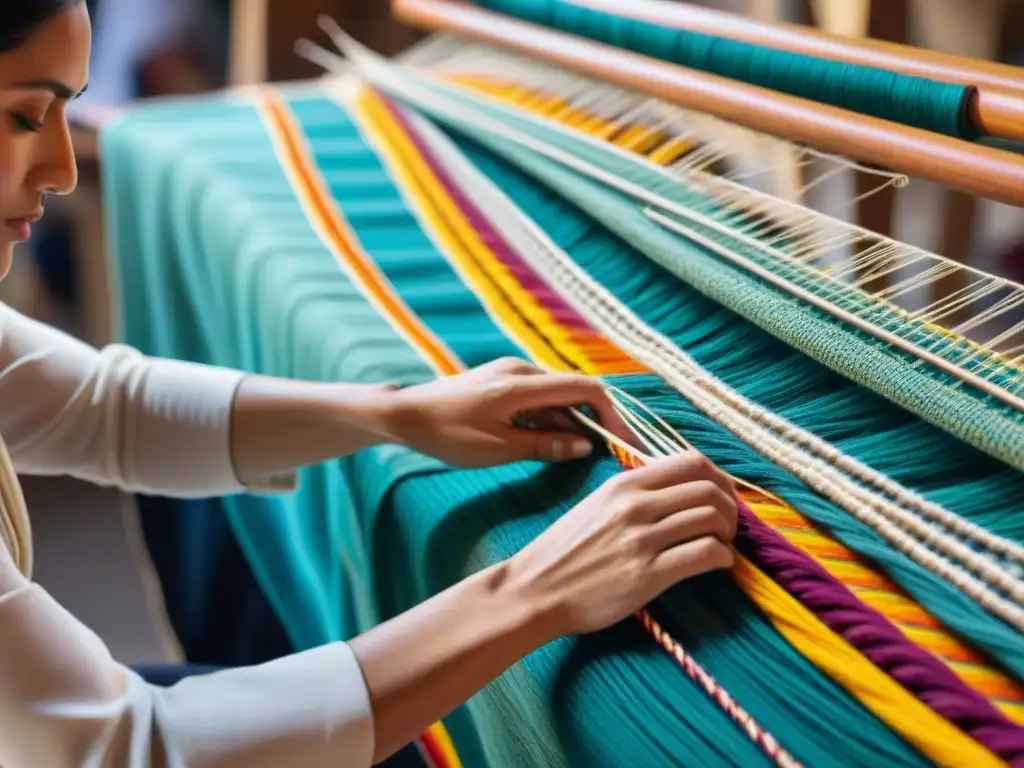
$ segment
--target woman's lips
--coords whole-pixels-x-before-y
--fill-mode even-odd
[[[19,219],[8,219],[4,222],[7,228],[13,233],[15,241],[20,242],[25,242],[29,240],[31,233],[31,224],[29,220],[24,217]]]

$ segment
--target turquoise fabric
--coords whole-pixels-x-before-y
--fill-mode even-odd
[[[518,184],[519,174],[488,151],[463,140],[462,146],[479,168],[484,169],[574,260],[650,325],[663,333],[714,374],[746,396],[829,441],[848,454],[969,519],[1016,542],[1024,542],[1024,518],[1006,511],[1024,507],[1024,476],[845,379],[750,324],[696,290],[683,288],[668,271],[645,259],[628,244],[593,226],[592,211],[603,210],[600,220],[611,227],[629,216],[591,206],[609,192],[535,160],[522,157],[522,167],[551,184],[552,188]],[[1024,676],[1024,638],[948,584],[885,544],[872,530],[803,487],[777,485],[788,472],[775,476],[757,475],[759,484],[777,494],[833,534],[846,545],[875,562],[946,625],[985,650],[1019,675]],[[682,398],[648,393],[642,399],[666,419],[678,414],[683,432],[692,441],[693,415],[682,416]],[[720,463],[742,446],[733,437],[712,447],[698,439],[694,444]],[[714,275],[714,262],[696,248],[687,251],[687,262]],[[742,278],[737,273],[720,273],[718,283],[727,286]]]
[[[785,51],[687,30],[676,29],[629,17],[627,6],[622,16],[579,5],[569,0],[476,0],[477,5],[531,22],[691,68],[822,103],[959,138],[972,139],[978,134],[966,114],[966,105],[973,88]]]
[[[1024,470],[1024,414],[971,387],[952,388],[953,378],[816,309],[794,301],[790,295],[738,269],[706,249],[671,233],[642,215],[643,202],[601,188],[592,195],[581,193],[579,199],[589,199],[587,210],[635,248],[708,297],[729,308],[818,361],[1019,470]],[[418,88],[410,104],[442,124],[479,138],[491,151],[518,164],[543,165],[544,183],[555,183],[547,176],[558,173],[560,194],[576,200],[576,180],[532,152],[452,111],[451,106],[469,110],[531,140],[536,140],[665,199],[728,226],[731,218],[711,201],[663,171],[624,151],[481,98],[467,91],[406,72],[404,76]],[[710,226],[689,222],[698,233],[785,276],[789,268],[778,259]],[[936,353],[956,362],[958,348],[951,344]],[[876,314],[872,319],[882,327],[894,327],[894,317]],[[920,332],[899,332],[911,341],[920,340]],[[797,280],[797,284],[814,289],[814,283]],[[579,189],[589,188],[581,177]]]
[[[432,373],[354,288],[308,224],[274,155],[272,144],[256,111],[249,105],[201,101],[138,109],[101,136],[108,231],[123,340],[148,353],[266,373],[316,380],[414,383],[431,379]],[[299,493],[284,497],[241,495],[223,499],[223,507],[241,547],[296,649],[350,637],[381,619],[373,559],[377,546],[376,511],[394,478],[443,469],[436,462],[408,452],[383,448],[301,472]],[[463,709],[447,722],[468,765],[486,766],[471,722]]]
[[[157,107],[130,113],[103,136],[106,194],[125,339],[147,352],[308,379],[415,383],[431,377],[428,369],[358,292],[306,221],[276,160],[259,118],[249,106],[211,104]],[[303,471],[301,492],[285,498],[241,496],[225,500],[229,519],[268,596],[299,648],[345,638],[437,592],[466,574],[517,551],[616,469],[609,459],[557,468],[529,464],[459,473],[403,449],[384,447]],[[632,620],[597,636],[559,640],[528,657],[448,721],[466,768],[480,766],[763,765],[768,761]],[[959,493],[940,454],[914,464],[866,435],[878,434],[948,449],[965,461],[957,480],[976,484],[970,514],[994,516],[994,504],[1024,500],[1020,478],[786,347],[653,264],[527,174],[460,138],[470,155],[595,276],[736,387],[758,395],[863,453],[870,452],[897,476],[935,494]],[[716,575],[680,585],[653,607],[658,618],[756,718],[807,765],[829,765],[842,744],[844,765],[924,766],[928,762],[791,649],[726,576]],[[472,363],[514,351],[422,232],[349,117],[335,106],[300,93],[291,100],[318,163],[364,244],[415,312],[459,355]],[[1009,668],[1024,669],[1020,638],[972,611],[831,506],[697,414],[659,382],[648,377],[627,377],[619,383],[658,407],[715,460],[793,498],[799,507],[955,613]],[[821,411],[825,400],[837,407],[834,420]]]

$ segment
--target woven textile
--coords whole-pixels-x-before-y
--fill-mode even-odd
[[[108,206],[127,340],[148,352],[303,378],[414,383],[508,354],[526,355],[553,366],[605,375],[650,406],[729,472],[774,494],[747,497],[751,523],[738,570],[681,584],[657,601],[644,616],[592,637],[561,640],[522,661],[448,720],[444,731],[464,765],[832,764],[839,748],[847,765],[997,765],[1024,757],[1020,726],[1024,646],[1018,633],[756,451],[686,401],[593,325],[523,259],[482,204],[476,208],[429,142],[459,153],[615,299],[738,391],[1007,539],[1021,541],[1020,524],[1000,513],[1024,499],[1021,475],[778,340],[703,285],[694,288],[676,278],[678,253],[659,266],[652,239],[633,238],[625,208],[621,222],[600,218],[615,195],[522,151],[502,150],[473,132],[421,132],[403,109],[373,93],[354,100],[312,91],[143,109],[118,122],[104,137]],[[239,497],[224,501],[237,538],[298,647],[350,636],[523,546],[620,466],[613,458],[560,468],[526,465],[458,473],[402,449],[383,447],[303,472],[301,492],[286,499]],[[834,615],[849,608],[887,644],[918,666],[886,659]],[[822,603],[787,575],[796,567],[833,595]],[[714,288],[724,280],[694,252],[685,266]],[[926,445],[931,461],[896,447]]]

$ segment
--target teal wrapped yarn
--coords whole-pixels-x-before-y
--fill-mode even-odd
[[[974,140],[978,133],[967,117],[966,106],[974,87],[940,82],[864,66],[844,63],[666,26],[577,5],[569,0],[476,0],[479,6],[541,25],[676,64],[840,108],[953,137]]]

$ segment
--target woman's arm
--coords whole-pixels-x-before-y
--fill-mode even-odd
[[[675,458],[617,476],[564,516],[513,558],[467,579],[417,607],[345,644],[334,644],[258,666],[189,679],[167,690],[147,686],[134,674],[115,663],[100,640],[18,572],[5,548],[0,547],[0,723],[0,761],[6,768],[95,765],[170,766],[174,768],[268,768],[283,765],[365,767],[386,757],[465,701],[523,656],[557,636],[595,632],[629,615],[679,580],[732,565],[728,542],[736,531],[736,507],[728,479],[699,456]]]
[[[464,702],[517,661],[548,642],[562,636],[585,634],[603,629],[637,611],[676,582],[707,572],[731,567],[734,558],[727,544],[735,536],[737,512],[732,481],[698,454],[666,460],[613,478],[511,559],[479,573],[396,618],[354,639],[350,644],[360,664],[374,709],[375,762],[383,759]]]
[[[232,402],[244,376],[237,372],[177,362],[151,360],[126,347],[114,345],[100,351],[57,330],[26,317],[0,303],[0,430],[16,469],[23,474],[67,474],[104,485],[115,485],[125,490],[163,495],[204,496],[227,494],[242,490],[230,456],[229,435]]]
[[[125,490],[173,496],[204,496],[234,493],[247,487],[262,490],[290,490],[297,467],[353,452],[383,439],[385,387],[301,382],[247,375],[227,369],[145,357],[131,348],[114,344],[100,351],[59,331],[0,306],[0,429],[18,471],[29,474],[68,474],[100,484],[117,486]]]
[[[296,468],[342,456],[383,441],[401,443],[459,466],[498,464],[524,459],[565,460],[588,454],[592,446],[560,425],[550,430],[513,429],[513,418],[521,413],[579,404],[589,404],[611,430],[627,441],[630,436],[597,381],[582,376],[546,375],[523,361],[500,361],[459,376],[399,392],[394,387],[305,382],[243,374],[222,368],[149,358],[118,344],[99,350],[0,305],[0,429],[18,471],[27,474],[66,474],[129,491],[171,496],[215,496],[246,490],[287,491],[294,486]]]

